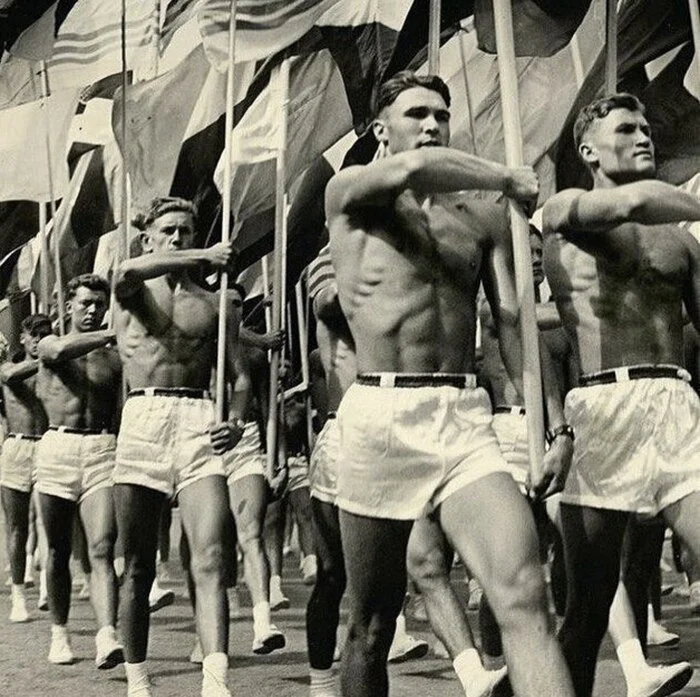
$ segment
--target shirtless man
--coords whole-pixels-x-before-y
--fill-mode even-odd
[[[159,515],[165,499],[177,493],[183,527],[191,549],[191,571],[197,595],[196,621],[203,654],[203,696],[228,696],[227,682],[228,612],[222,543],[229,510],[224,467],[220,455],[234,446],[242,435],[242,413],[232,414],[232,421],[215,424],[215,410],[208,391],[216,358],[218,296],[202,289],[188,275],[199,269],[227,269],[233,258],[232,244],[219,243],[207,249],[193,249],[197,208],[187,200],[158,197],[136,222],[142,233],[144,255],[122,262],[117,270],[115,323],[119,349],[130,392],[123,411],[114,477],[117,518],[124,547],[125,566],[121,606],[129,697],[146,697],[150,692],[146,663],[149,622],[148,593],[155,575]],[[227,313],[227,367],[234,376],[239,323],[236,313]]]
[[[9,433],[3,444],[0,459],[0,490],[7,528],[8,556],[10,563],[12,583],[12,604],[9,618],[11,622],[25,622],[29,620],[24,593],[24,580],[26,564],[26,547],[29,531],[30,495],[36,478],[35,447],[48,425],[44,406],[36,394],[36,375],[38,370],[37,345],[40,340],[52,333],[50,317],[42,314],[33,314],[22,321],[20,339],[24,354],[19,361],[5,360],[0,368],[0,378]],[[42,580],[46,570],[42,567]],[[37,520],[37,528],[42,524]]]
[[[470,200],[456,192],[468,189],[493,189],[518,199],[530,199],[537,194],[537,180],[530,167],[513,169],[449,149],[449,92],[440,78],[403,72],[381,87],[373,132],[388,155],[368,165],[347,168],[331,179],[326,192],[326,207],[340,302],[356,344],[358,378],[346,393],[338,413],[342,458],[339,468],[338,499],[351,605],[350,628],[343,656],[342,689],[347,697],[388,695],[387,655],[406,587],[405,550],[413,522],[429,507],[450,542],[484,587],[502,630],[505,653],[513,686],[520,696],[572,695],[569,676],[548,615],[544,578],[539,564],[535,526],[529,509],[508,472],[491,426],[491,406],[484,390],[475,388],[476,291],[482,279],[499,329],[501,350],[512,377],[520,385],[521,361],[516,299],[510,261],[510,239],[504,206]],[[497,507],[501,514],[496,526],[491,513]]]
[[[48,335],[38,343],[39,370],[37,380],[37,393],[43,401],[50,425],[36,448],[37,483],[49,548],[47,571],[49,607],[52,621],[52,641],[48,658],[51,663],[66,664],[73,661],[67,625],[70,604],[71,582],[69,563],[71,553],[74,516],[77,509],[83,522],[92,572],[90,576],[90,596],[99,630],[96,637],[96,666],[101,669],[112,668],[123,661],[123,652],[115,632],[118,592],[113,563],[114,544],[117,536],[111,481],[115,458],[119,395],[121,387],[121,365],[114,343],[114,331],[100,328],[109,304],[110,288],[106,280],[93,274],[85,274],[71,279],[66,288],[66,307],[71,329],[63,336]]]
[[[697,328],[700,324],[700,245],[674,222],[700,219],[700,201],[669,185],[655,181],[654,149],[643,107],[634,96],[622,94],[600,99],[582,110],[573,129],[579,154],[588,167],[594,182],[592,191],[572,189],[559,192],[544,205],[545,269],[563,324],[571,340],[581,373],[578,387],[569,392],[564,410],[576,433],[576,446],[561,505],[569,587],[565,620],[560,635],[578,697],[591,695],[598,650],[608,622],[608,614],[618,583],[622,537],[631,513],[657,514],[659,510],[696,556],[700,551],[700,402],[683,367],[683,305]]]

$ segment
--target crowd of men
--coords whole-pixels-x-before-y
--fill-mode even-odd
[[[230,271],[236,259],[231,242],[195,249],[196,207],[183,199],[159,198],[136,220],[144,253],[120,263],[113,279],[114,303],[105,329],[111,285],[89,273],[67,283],[65,331],[55,332],[49,317],[33,314],[22,324],[22,355],[0,367],[8,435],[2,447],[0,479],[12,578],[12,623],[29,617],[22,590],[31,489],[38,491],[41,526],[46,535],[45,576],[52,635],[48,661],[59,665],[73,662],[68,625],[73,522],[77,510],[86,532],[98,669],[125,663],[128,697],[151,697],[147,660],[150,604],[163,510],[177,500],[183,532],[183,558],[198,635],[192,659],[202,662],[202,697],[228,697],[228,645],[233,516],[253,606],[253,653],[266,654],[284,647],[287,639],[271,621],[271,610],[287,604],[280,585],[285,515],[276,499],[285,489],[298,521],[304,578],[314,585],[306,613],[311,697],[381,697],[389,692],[387,662],[398,655],[423,655],[428,646],[407,636],[403,612],[409,578],[451,660],[466,697],[484,697],[511,689],[518,697],[591,697],[598,651],[606,630],[610,632],[632,697],[664,697],[682,688],[693,675],[690,663],[651,667],[646,660],[650,588],[654,597],[665,527],[672,528],[690,583],[691,607],[700,612],[700,405],[695,377],[684,368],[688,340],[700,326],[700,245],[680,223],[700,220],[700,200],[655,179],[654,147],[642,104],[630,94],[609,95],[583,109],[575,125],[575,144],[593,179],[593,188],[564,190],[545,202],[540,229],[530,227],[534,282],[552,289],[537,308],[546,432],[547,449],[541,466],[531,467],[523,390],[523,357],[507,198],[529,209],[538,196],[538,180],[531,167],[510,168],[449,148],[449,91],[441,78],[403,71],[381,86],[373,128],[380,150],[371,164],[345,167],[328,184],[325,201],[329,241],[308,269],[308,290],[316,320],[317,351],[310,391],[322,425],[311,449],[300,404],[284,404],[275,454],[264,453],[270,396],[266,349],[277,349],[283,336],[261,337],[241,327],[242,288],[235,284],[225,297],[224,396],[216,405],[209,392],[215,381],[220,300],[200,279],[201,272]],[[449,580],[455,552],[483,589],[479,618],[481,645],[477,649],[465,611]],[[558,542],[561,582],[551,584],[563,623],[557,635],[541,561],[547,535]],[[338,689],[333,667],[341,599],[347,591],[349,615]],[[124,563],[119,584],[115,570],[115,544]]]

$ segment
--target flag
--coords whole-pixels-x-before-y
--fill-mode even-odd
[[[686,91],[700,101],[700,50],[696,49],[691,64],[684,78],[683,85]]]
[[[651,125],[657,152],[658,178],[673,183],[681,183],[700,169],[700,103],[682,86],[693,56],[693,50],[688,3],[671,0],[659,0],[652,5],[644,0],[629,0],[622,5],[618,18],[618,91],[627,91],[636,94],[646,106],[646,115]],[[560,133],[555,152],[557,188],[590,187],[590,176],[579,159],[573,141],[573,124],[581,108],[604,93],[605,54],[602,50],[579,92]],[[669,65],[651,81],[647,80],[643,69],[646,64],[682,44],[686,44]]]
[[[512,0],[512,6],[514,39],[516,56],[552,56],[568,44],[587,13],[592,0],[569,0],[563,4],[560,0]],[[474,7],[475,24],[479,40],[479,47],[485,52],[496,53],[496,45],[493,0],[475,0]]]
[[[0,55],[5,51],[17,48],[22,55],[21,49],[18,48],[18,43],[22,43],[24,34],[33,35],[37,33],[41,35],[48,30],[50,35],[46,43],[49,49],[48,54],[44,47],[32,56],[26,56],[36,60],[41,60],[50,56],[51,41],[55,28],[54,24],[55,10],[57,4],[56,0],[32,0],[28,2],[12,2],[7,8],[3,8],[2,22],[0,24]],[[38,24],[42,30],[38,32],[34,28]],[[76,0],[68,0],[72,3]]]
[[[0,133],[4,134],[0,141],[0,200],[23,200],[50,201],[49,172],[49,159],[50,155],[54,200],[62,197],[68,185],[68,168],[66,162],[68,134],[78,101],[78,90],[66,90],[55,93],[47,98],[0,111]],[[46,145],[47,122],[49,137],[50,153]]]

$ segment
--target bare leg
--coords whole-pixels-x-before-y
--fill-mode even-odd
[[[406,550],[412,522],[362,517],[340,510],[340,524],[348,578],[348,589],[350,600],[350,620],[347,640],[344,648],[341,675],[342,694],[346,697],[385,697],[388,693],[388,677],[386,664],[395,629],[395,622],[403,603],[406,586]]]
[[[560,639],[571,673],[577,697],[591,697],[599,648],[608,625],[609,612],[619,581],[620,557],[622,542],[629,515],[624,512],[562,504],[561,513],[568,583],[565,621],[560,632]]]
[[[289,503],[294,513],[298,528],[299,542],[302,554],[302,558],[314,554],[314,542],[310,492],[309,487],[302,487],[289,492]]]
[[[229,514],[228,497],[224,478],[220,476],[208,476],[189,485],[178,494],[182,521],[191,549],[191,570],[197,595],[196,606],[196,617],[198,632],[205,658],[212,653],[228,653],[228,601],[226,592],[223,545],[226,522],[226,518]],[[202,506],[203,501],[207,502],[207,506]]]
[[[124,653],[127,663],[141,663],[146,660],[150,619],[149,601],[148,597],[155,575],[158,528],[162,505],[165,500],[165,494],[145,487],[128,484],[114,484],[113,491],[119,535],[123,545],[125,564],[120,603],[120,619],[124,644]]]
[[[700,606],[697,602],[698,596],[697,585],[700,581],[700,492],[696,491],[664,509],[663,514],[667,523],[680,538],[681,547],[684,551],[684,562],[691,586],[691,611],[696,614],[700,613]]]
[[[570,678],[554,632],[553,619],[549,616],[545,582],[540,563],[536,528],[530,509],[510,476],[505,473],[496,473],[477,480],[450,496],[439,508],[439,520],[450,542],[481,584],[501,629],[504,651],[513,688],[520,697],[565,697],[573,694]],[[493,510],[499,510],[498,525],[494,525]]]
[[[23,585],[24,580],[27,556],[26,552],[29,528],[29,513],[30,493],[20,491],[4,486],[0,486],[0,493],[6,526],[7,553],[10,565],[11,575],[13,585],[18,586]]]

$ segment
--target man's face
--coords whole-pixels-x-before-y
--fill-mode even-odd
[[[380,141],[385,143],[389,153],[393,154],[422,147],[439,146],[448,146],[450,136],[449,111],[441,95],[436,91],[422,87],[412,87],[400,93],[394,102],[383,110],[375,123],[375,134]]]
[[[77,287],[76,294],[67,303],[68,314],[70,315],[71,325],[76,330],[80,332],[85,332],[94,331],[100,328],[107,309],[108,301],[106,294],[102,291],[91,290],[84,286]]]
[[[537,288],[544,280],[543,259],[543,243],[541,238],[537,235],[531,233],[529,237],[532,265],[534,283]]]
[[[164,214],[157,218],[144,234],[143,240],[144,250],[149,251],[162,252],[189,249],[193,247],[195,232],[193,219],[191,214],[183,211],[173,211]]]
[[[622,108],[614,109],[606,116],[592,123],[582,143],[582,154],[589,164],[597,165],[600,171],[617,184],[653,177],[656,171],[653,143],[651,139],[651,130],[648,122],[642,113]]]
[[[46,329],[40,329],[33,332],[26,331],[22,331],[20,337],[20,342],[27,356],[33,359],[36,359],[38,355],[38,344],[41,339],[50,334],[50,332],[47,327]]]

